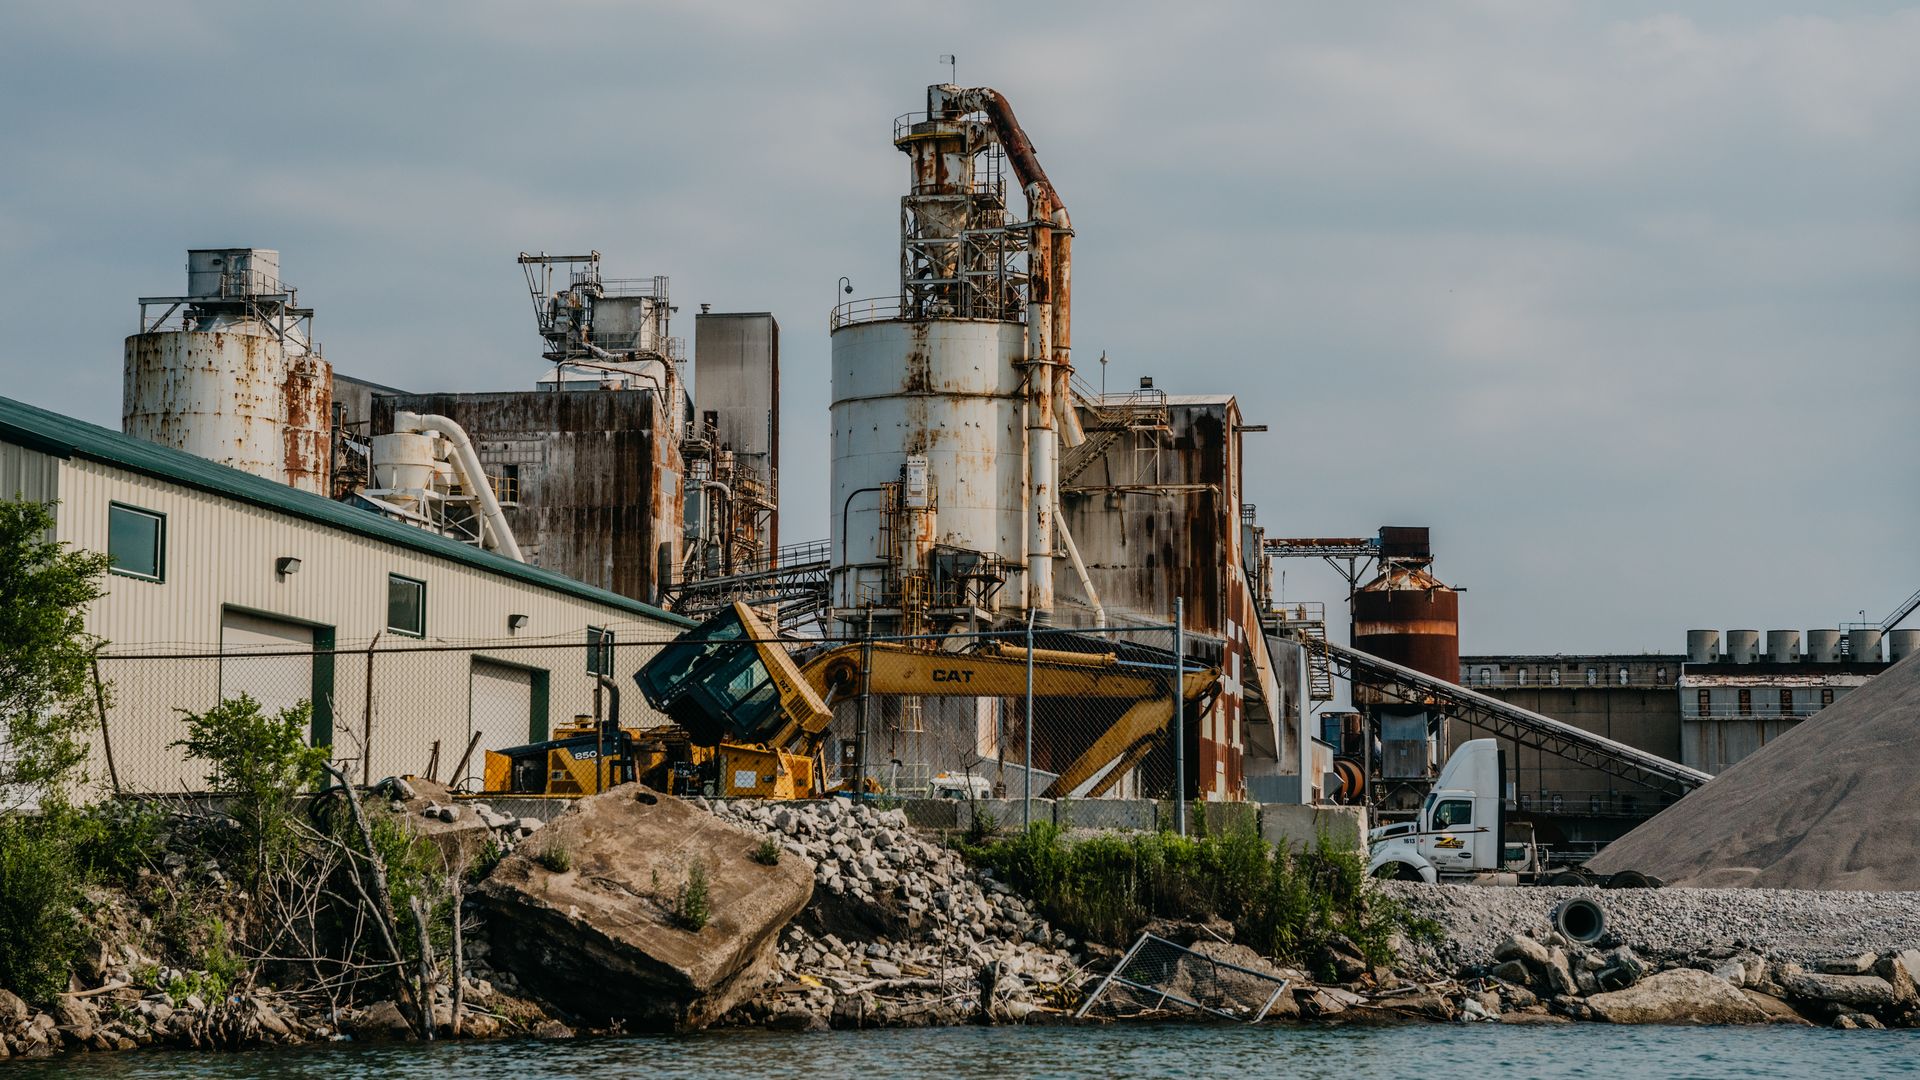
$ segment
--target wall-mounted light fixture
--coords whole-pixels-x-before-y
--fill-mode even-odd
[[[275,562],[275,571],[277,576],[283,578],[291,574],[299,572],[302,564],[298,557],[285,556],[277,558]]]
[[[508,616],[507,621],[507,625],[510,632],[516,631],[526,626],[529,620],[528,615],[515,613]]]

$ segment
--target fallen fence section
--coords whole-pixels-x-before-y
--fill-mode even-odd
[[[1075,1013],[1076,1018],[1085,1018],[1098,1007],[1104,1015],[1118,1017],[1165,1010],[1170,1003],[1238,1022],[1259,1023],[1289,986],[1289,980],[1216,959],[1149,933],[1143,933]]]

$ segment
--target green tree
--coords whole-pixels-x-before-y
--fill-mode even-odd
[[[305,735],[312,711],[305,700],[268,717],[252,697],[244,695],[226,700],[203,713],[186,715],[188,737],[173,744],[209,765],[208,782],[212,790],[231,796],[227,812],[239,825],[250,885],[297,846],[298,838],[292,824],[297,813],[300,794],[319,785],[330,748],[308,746]]]
[[[77,549],[52,539],[54,505],[16,499],[0,502],[0,813],[26,808],[49,796],[58,796],[83,762],[86,748],[79,735],[94,718],[89,657],[100,641],[85,631],[85,610],[104,591],[100,579],[110,562],[106,555]]]

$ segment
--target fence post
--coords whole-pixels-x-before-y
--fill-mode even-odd
[[[864,802],[866,798],[866,784],[868,772],[868,748],[871,696],[873,613],[868,609],[863,646],[860,712],[856,733],[856,761],[854,799]]]
[[[364,686],[362,748],[362,787],[371,787],[371,734],[373,702],[374,651],[381,633],[377,631],[366,649],[366,669]]]
[[[1031,803],[1033,795],[1034,702],[1034,627],[1036,611],[1030,606],[1026,627],[1025,747],[1024,760],[1023,829],[1031,830]]]
[[[116,796],[121,790],[112,749],[104,691],[97,650],[91,657],[92,682],[100,721],[104,751],[112,788]]]
[[[1172,733],[1174,752],[1174,798],[1177,835],[1187,836],[1187,815],[1185,785],[1184,692],[1184,597],[1176,597],[1174,609],[1174,651],[1175,655],[1172,721]]]

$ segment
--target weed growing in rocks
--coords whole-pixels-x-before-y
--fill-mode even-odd
[[[571,870],[572,865],[570,852],[566,847],[558,845],[549,845],[535,856],[535,861],[544,868],[553,873],[565,873]]]
[[[710,919],[710,895],[707,874],[702,863],[695,861],[690,865],[686,880],[676,895],[673,910],[674,918],[686,929],[697,931],[705,927]]]
[[[753,860],[761,865],[774,866],[779,863],[782,853],[782,846],[773,836],[769,835],[762,839],[752,854]]]

